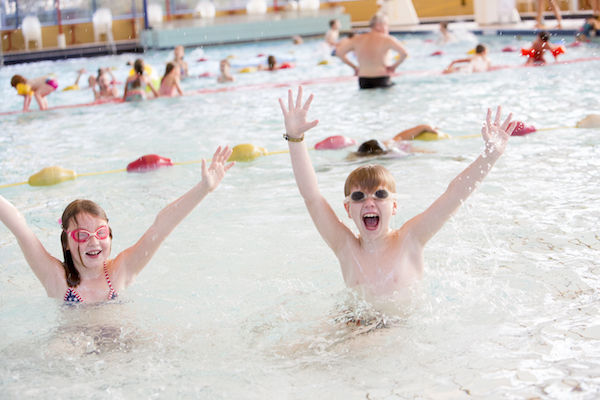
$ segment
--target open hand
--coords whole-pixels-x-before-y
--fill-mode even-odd
[[[502,124],[500,124],[501,116],[501,107],[498,106],[495,117],[492,123],[492,113],[491,109],[488,109],[485,123],[482,128],[482,135],[485,142],[485,154],[489,155],[493,153],[502,154],[504,151],[508,140],[515,128],[517,123],[515,122],[511,122],[512,114],[509,114]]]
[[[222,149],[220,145],[216,150],[212,158],[210,165],[207,168],[206,162],[203,158],[202,163],[202,181],[210,193],[218,186],[228,170],[235,164],[233,162],[226,164],[227,159],[231,156],[232,150],[227,146]]]
[[[293,93],[291,89],[288,92],[288,107],[286,108],[281,98],[278,99],[284,118],[286,133],[289,137],[296,138],[302,138],[304,133],[318,124],[318,120],[314,120],[310,122],[305,121],[311,103],[314,97],[312,93],[302,107],[302,87],[299,85],[296,103],[294,105],[293,97]]]

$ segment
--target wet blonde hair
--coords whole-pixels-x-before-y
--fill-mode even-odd
[[[396,192],[395,180],[390,172],[384,167],[380,165],[369,164],[357,168],[350,173],[346,180],[344,187],[344,192],[345,196],[349,196],[353,187],[361,188],[370,191],[374,191],[381,187],[384,187],[392,192]]]

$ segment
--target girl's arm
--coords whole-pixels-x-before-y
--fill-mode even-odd
[[[147,264],[164,240],[183,219],[211,192],[218,186],[228,170],[232,167],[234,163],[225,164],[231,153],[231,149],[227,147],[223,148],[219,147],[214,153],[211,164],[208,168],[204,159],[202,163],[202,180],[189,191],[159,212],[154,222],[138,241],[137,243],[120,253],[115,259],[113,268],[122,278],[126,286],[130,284],[136,276]]]
[[[182,96],[183,96],[183,92],[181,88],[180,81],[179,79],[175,79],[174,84],[179,95]]]
[[[481,132],[485,142],[485,149],[483,153],[450,183],[447,189],[429,208],[406,223],[407,227],[417,240],[424,246],[439,230],[469,196],[486,176],[505,149],[508,140],[517,123],[510,121],[512,114],[508,116],[504,122],[500,125],[501,109],[499,106],[494,122],[490,121],[493,113],[488,109],[486,120]]]
[[[43,285],[50,296],[56,293],[61,287],[65,285],[65,275],[64,270],[60,261],[49,254],[27,224],[22,214],[9,202],[4,197],[0,195],[0,220],[15,236],[27,262],[37,277]]]
[[[124,88],[123,101],[126,101],[127,97],[128,89],[129,85],[128,84],[130,80],[129,78],[125,81]]]
[[[293,99],[292,90],[288,90],[288,107],[284,106],[283,99],[278,99],[283,113],[293,171],[298,188],[314,223],[323,238],[332,250],[337,253],[350,237],[354,237],[350,230],[341,222],[329,204],[319,191],[316,175],[309,156],[307,146],[303,140],[299,141],[304,138],[304,133],[318,124],[318,119],[307,123],[306,116],[313,98],[312,94],[302,106],[302,87],[298,87],[296,105]]]
[[[405,130],[395,135],[393,139],[395,141],[407,140],[411,140],[418,135],[424,132],[429,132],[438,133],[437,130],[429,125],[421,124]]]
[[[23,96],[25,97],[24,98],[23,111],[29,111],[29,109],[31,102],[32,98],[32,94],[27,94]]]

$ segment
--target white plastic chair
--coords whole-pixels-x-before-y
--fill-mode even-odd
[[[320,1],[318,0],[299,0],[298,4],[298,8],[302,11],[315,11],[320,9]]]
[[[106,35],[107,41],[111,43],[113,42],[112,25],[112,15],[111,11],[107,8],[101,8],[96,10],[93,15],[92,21],[94,30],[94,40],[99,43],[101,35]]]
[[[26,16],[22,22],[22,33],[24,37],[25,45],[25,49],[29,51],[29,41],[35,41],[38,49],[42,49],[42,38],[41,25],[39,19],[35,16]]]
[[[216,12],[215,6],[214,5],[211,1],[201,0],[197,5],[195,9],[195,13],[200,14],[198,15],[202,18],[210,19],[215,18]]]
[[[267,4],[265,0],[250,0],[247,4],[246,6],[246,10],[247,14],[252,15],[259,15],[266,14],[267,10]]]
[[[153,3],[153,4],[148,5],[148,21],[151,26],[163,24],[163,13],[162,6],[158,4]]]

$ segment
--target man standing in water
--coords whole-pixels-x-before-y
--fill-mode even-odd
[[[387,17],[385,15],[377,14],[371,18],[369,32],[355,36],[351,39],[339,45],[336,50],[336,55],[346,64],[353,68],[356,74],[359,78],[359,85],[361,89],[366,89],[382,87],[389,87],[393,85],[391,81],[390,76],[395,70],[407,57],[407,52],[403,45],[395,38],[389,34]],[[387,65],[386,60],[389,49],[398,53],[397,61],[391,65]],[[346,54],[353,50],[358,61],[358,66],[346,57]]]

